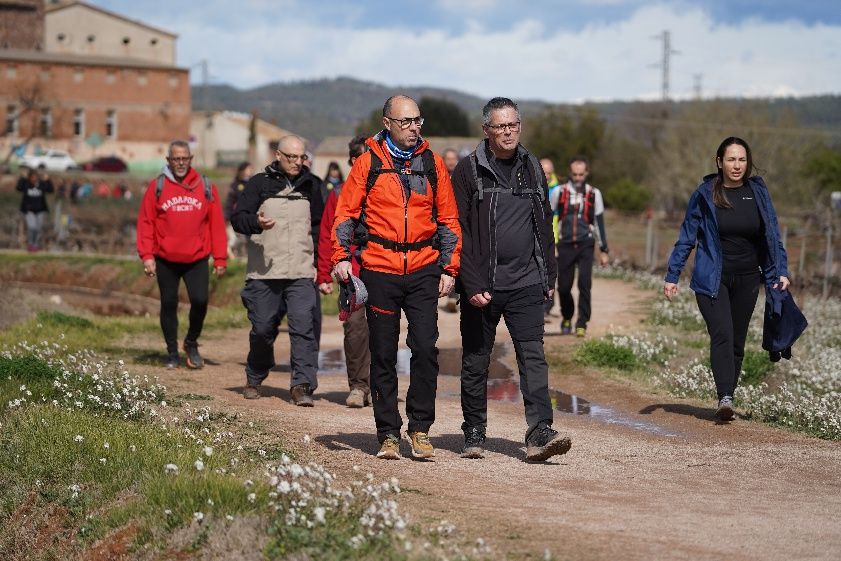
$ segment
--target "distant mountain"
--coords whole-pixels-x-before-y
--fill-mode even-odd
[[[346,77],[271,84],[248,90],[239,90],[228,85],[192,86],[193,109],[229,110],[245,112],[257,111],[260,118],[297,133],[316,144],[326,136],[342,135],[351,136],[357,124],[368,116],[372,110],[379,109],[388,96],[398,93],[405,93],[417,99],[425,96],[445,99],[456,103],[478,122],[479,115],[486,99],[454,90],[422,86],[408,87],[392,87]],[[737,99],[727,101],[757,109],[765,108],[775,117],[786,113],[800,127],[825,129],[836,133],[841,127],[841,96],[828,95],[801,98]],[[639,116],[656,114],[660,102],[618,101],[587,104],[609,122],[633,123]],[[527,117],[552,104],[535,100],[518,101],[522,114]],[[671,102],[669,111],[678,115],[682,107],[691,102]],[[721,103],[720,99],[700,103]]]
[[[368,117],[372,110],[381,108],[383,103],[388,97],[397,93],[405,93],[417,99],[425,96],[445,99],[456,103],[470,115],[479,115],[486,100],[459,91],[429,87],[391,87],[346,77],[339,78],[272,84],[248,90],[238,90],[226,85],[204,87],[195,85],[192,88],[194,110],[231,110],[245,112],[257,111],[260,118],[301,135],[316,143],[327,136],[340,135],[352,135],[358,123]],[[524,102],[523,108],[541,107],[546,105],[540,102]]]

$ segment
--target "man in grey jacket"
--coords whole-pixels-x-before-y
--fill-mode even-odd
[[[259,387],[275,364],[273,347],[281,320],[287,315],[291,348],[291,367],[290,390],[293,403],[300,406],[313,406],[312,394],[317,386],[319,315],[314,286],[317,241],[323,207],[320,191],[321,181],[304,165],[307,159],[303,140],[295,136],[286,136],[279,141],[275,161],[249,180],[238,201],[231,223],[235,231],[248,236],[246,284],[241,296],[251,322],[250,347],[245,370],[247,383],[242,395],[248,399],[260,398]]]
[[[484,458],[487,421],[487,390],[488,370],[498,322],[504,319],[512,338],[518,366],[527,427],[525,438],[528,461],[541,461],[567,452],[572,444],[570,438],[552,429],[553,413],[548,388],[548,369],[543,346],[544,327],[543,312],[546,300],[552,297],[556,274],[551,210],[547,200],[547,182],[537,159],[520,144],[521,120],[517,105],[508,98],[497,97],[490,100],[483,109],[483,130],[487,138],[467,157],[461,160],[453,174],[453,186],[459,210],[459,221],[463,235],[461,270],[458,286],[462,298],[461,329],[463,352],[461,378],[461,395],[465,441],[462,457]]]

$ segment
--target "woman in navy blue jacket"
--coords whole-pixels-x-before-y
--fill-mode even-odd
[[[710,360],[718,396],[717,419],[724,421],[732,420],[734,416],[732,399],[740,374],[749,323],[757,300],[760,284],[785,290],[789,284],[786,253],[781,241],[777,217],[767,188],[761,177],[749,175],[754,170],[749,145],[739,137],[729,137],[720,144],[716,154],[717,173],[707,176],[690,198],[679,236],[669,260],[664,286],[664,296],[669,300],[677,294],[679,276],[692,250],[696,249],[695,265],[690,284],[710,335]]]

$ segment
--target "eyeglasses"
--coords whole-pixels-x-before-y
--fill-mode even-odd
[[[289,160],[289,161],[294,162],[299,160],[305,163],[310,157],[306,154],[299,155],[297,154],[289,154],[279,150],[277,151]]]
[[[486,124],[485,126],[497,133],[508,132],[519,132],[521,125],[521,121],[516,122],[512,123],[496,124],[498,125]]]
[[[189,156],[187,157],[168,157],[167,159],[169,162],[178,164],[183,163],[189,163],[192,159],[193,156]]]
[[[392,117],[385,117],[398,124],[401,129],[408,129],[412,124],[416,125],[421,128],[424,122],[424,117],[417,116],[419,117],[411,117],[400,119],[396,119]]]

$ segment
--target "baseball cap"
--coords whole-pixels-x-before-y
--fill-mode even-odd
[[[340,282],[339,307],[339,317],[340,321],[346,321],[352,313],[364,307],[368,298],[367,290],[363,282],[357,277],[351,274],[347,282]]]

